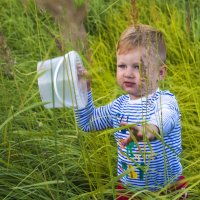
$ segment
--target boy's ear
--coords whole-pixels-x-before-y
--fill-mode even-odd
[[[159,71],[160,80],[163,80],[164,79],[167,72],[167,68],[166,65],[162,65],[159,70]]]

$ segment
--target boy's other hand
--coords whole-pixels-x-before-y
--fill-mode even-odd
[[[134,126],[130,128],[129,127],[129,131],[131,131],[131,132],[135,137],[137,141],[143,141],[146,136],[147,139],[151,141],[156,139],[156,136],[154,136],[159,134],[159,130],[158,127],[152,124],[148,124],[144,126]],[[131,141],[133,141],[131,134],[129,134],[129,135],[126,139],[122,140],[121,141],[121,142],[123,146],[127,146]],[[121,122],[120,125],[121,126],[126,126],[129,124],[125,122]],[[145,133],[145,136],[144,135]]]

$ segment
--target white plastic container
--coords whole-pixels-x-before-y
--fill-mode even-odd
[[[87,82],[84,77],[80,76],[80,72],[84,69],[81,58],[76,51],[71,51],[63,56],[43,61],[38,62],[37,67],[37,71],[39,75],[38,78],[38,84],[41,98],[43,102],[49,102],[43,106],[46,108],[75,107],[79,109],[84,108],[87,104],[88,99],[87,96]]]

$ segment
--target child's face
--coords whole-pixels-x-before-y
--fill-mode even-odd
[[[135,48],[125,53],[121,54],[117,54],[117,81],[120,87],[129,94],[131,99],[137,99],[141,97],[146,95],[151,94],[157,90],[158,86],[158,80],[163,79],[164,77],[165,71],[165,67],[163,66],[159,67],[156,61],[149,56],[146,49],[142,47],[138,48]]]

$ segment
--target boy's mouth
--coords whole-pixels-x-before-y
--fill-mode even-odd
[[[124,82],[124,85],[127,87],[131,87],[135,85],[135,83],[131,82]]]

